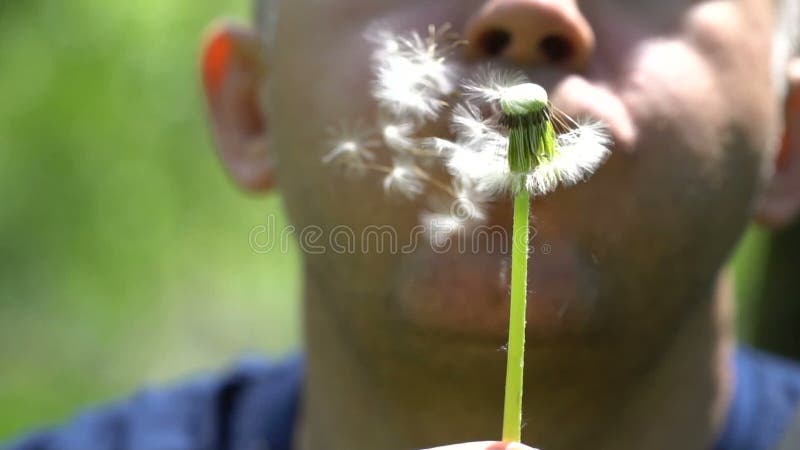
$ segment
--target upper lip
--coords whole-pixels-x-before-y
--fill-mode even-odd
[[[491,63],[492,70],[505,71],[516,71],[524,74],[527,79],[544,87],[547,91],[554,106],[577,121],[600,121],[605,125],[613,141],[612,150],[620,150],[627,153],[632,147],[635,140],[635,131],[627,107],[621,99],[607,88],[578,74],[572,74],[556,69],[545,69],[525,70],[520,67],[501,61]],[[469,73],[479,72],[478,67],[469,64],[459,66],[455,72],[463,79],[470,79]]]
[[[633,144],[633,132],[626,122],[625,118],[609,112],[605,109],[596,106],[584,105],[577,107],[568,107],[562,108],[557,105],[555,106],[578,122],[595,121],[599,121],[604,125],[612,140],[611,151],[619,151],[628,152]]]

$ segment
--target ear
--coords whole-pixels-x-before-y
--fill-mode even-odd
[[[230,23],[220,23],[211,27],[204,42],[202,60],[202,78],[215,142],[221,161],[235,182],[245,190],[253,192],[268,192],[273,188],[275,179],[274,167],[269,146],[268,121],[262,102],[266,83],[267,71],[265,47],[255,32],[241,25]]]
[[[780,150],[775,161],[774,174],[760,202],[756,217],[758,222],[772,228],[780,228],[790,225],[797,216],[800,209],[800,59],[795,59],[788,65],[788,92],[785,108],[785,130]]]

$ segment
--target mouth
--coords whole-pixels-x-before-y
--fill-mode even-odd
[[[540,77],[501,67],[487,67],[489,76],[472,84],[467,66],[444,65],[434,40],[392,38],[390,34],[389,43],[377,52],[377,88],[373,94],[383,115],[393,119],[390,128],[383,124],[385,146],[397,166],[389,170],[384,186],[400,186],[414,176],[423,178],[431,187],[449,193],[454,201],[476,193],[502,199],[487,203],[491,210],[480,223],[459,223],[468,234],[461,234],[450,240],[452,246],[445,250],[434,245],[419,247],[399,260],[391,300],[403,319],[418,328],[473,338],[481,336],[503,342],[508,331],[511,220],[509,193],[526,190],[535,196],[551,193],[558,186],[570,186],[586,178],[604,161],[608,151],[605,133],[592,126],[581,126],[587,121],[602,122],[613,139],[613,149],[627,151],[636,137],[624,104],[609,90],[576,75],[562,75],[548,83]],[[548,233],[536,234],[528,274],[529,289],[528,334],[548,338],[565,333],[580,333],[593,316],[597,282],[591,263],[565,231],[549,229]],[[574,130],[550,139],[550,153],[537,153],[538,162],[525,171],[509,169],[509,141],[516,133],[537,133],[521,126],[502,127],[497,121],[499,101],[510,88],[533,82],[549,88],[549,103],[577,121]],[[417,167],[429,168],[429,162],[444,161],[432,176],[418,174]],[[413,136],[394,137],[397,125],[407,125]],[[433,141],[440,147],[419,149],[408,143],[423,143]],[[432,155],[421,150],[439,151],[431,160],[421,160]],[[518,143],[534,151],[545,147]],[[429,194],[421,189],[412,190],[414,195]],[[416,157],[420,162],[418,166],[407,164]],[[551,149],[557,141],[558,151]]]
[[[589,83],[585,78],[572,75],[564,78],[551,89],[551,98],[553,103],[557,108],[578,121],[593,120],[604,124],[612,140],[611,150],[612,154],[616,152],[631,153],[636,139],[636,133],[632,118],[627,107],[620,98],[604,87]]]
[[[630,112],[624,102],[607,87],[600,83],[594,83],[584,77],[550,69],[531,71],[512,65],[493,61],[490,65],[475,66],[463,64],[454,64],[454,71],[459,86],[464,86],[486,77],[486,73],[494,71],[503,74],[516,74],[507,77],[538,84],[548,92],[551,103],[554,107],[579,123],[598,122],[604,125],[612,140],[612,151],[630,152],[636,139],[636,132]],[[469,97],[463,87],[449,97],[449,102],[454,104]],[[498,108],[482,106],[481,112],[485,117],[498,113]],[[447,131],[448,125],[439,124],[440,131]]]
[[[446,252],[423,246],[403,259],[392,298],[401,317],[417,329],[471,339],[481,338],[502,344],[508,334],[510,259],[509,227],[497,223],[468,232]],[[559,236],[550,229],[538,231],[535,227],[531,230],[532,241],[528,278],[529,289],[527,319],[529,337],[543,339],[583,333],[593,316],[596,300],[596,276],[592,265],[566,236]],[[485,233],[490,229],[496,232]]]
[[[418,327],[473,338],[480,336],[502,341],[508,333],[509,304],[510,236],[512,211],[510,197],[505,196],[485,204],[485,218],[479,225],[467,226],[465,233],[457,236],[452,248],[445,252],[440,249],[421,249],[405,259],[395,290],[396,305],[406,319]],[[527,320],[530,337],[552,338],[556,336],[585,332],[594,317],[598,295],[597,270],[592,258],[585,255],[566,230],[573,227],[551,225],[544,229],[537,229],[535,220],[528,278],[529,287]],[[553,86],[551,100],[555,107],[579,121],[601,121],[614,138],[614,150],[627,152],[635,139],[624,104],[608,92],[577,77],[568,77]],[[427,131],[452,138],[454,133],[440,119]],[[477,242],[476,231],[497,230],[500,234],[490,234],[493,242]]]

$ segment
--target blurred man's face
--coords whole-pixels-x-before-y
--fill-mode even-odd
[[[378,176],[347,177],[320,162],[329,147],[325,130],[350,117],[375,123],[377,108],[370,94],[372,45],[363,36],[376,22],[396,31],[424,31],[429,24],[449,23],[471,42],[453,60],[469,68],[484,64],[493,56],[499,63],[519,68],[549,91],[553,104],[571,115],[598,118],[608,123],[616,143],[611,159],[588,182],[533,201],[536,231],[530,278],[529,330],[538,337],[637,336],[637,346],[654,340],[679,319],[691,300],[710,292],[713,279],[749,219],[763,166],[776,145],[779,110],[771,80],[772,3],[766,0],[594,0],[590,1],[356,0],[294,0],[282,2],[277,40],[270,58],[270,117],[278,163],[279,185],[297,227],[350,225],[357,233],[368,225],[393,225],[402,242],[411,238],[424,204],[385,196]],[[437,254],[420,238],[421,245],[409,254],[380,253],[341,255],[330,251],[307,257],[312,289],[320,290],[355,329],[378,322],[395,331],[411,327],[417,331],[502,340],[506,331],[508,254],[497,252]],[[489,209],[489,223],[509,227],[509,202],[502,200]],[[505,30],[512,40],[504,46],[491,41],[490,31]]]

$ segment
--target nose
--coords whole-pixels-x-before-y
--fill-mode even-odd
[[[482,57],[499,57],[506,58],[520,65],[543,64],[553,64],[573,69],[579,69],[585,66],[594,48],[595,40],[593,31],[587,20],[582,14],[574,0],[491,0],[486,2],[478,12],[468,23],[465,33],[472,53]]]

